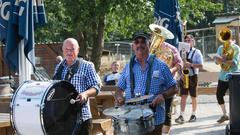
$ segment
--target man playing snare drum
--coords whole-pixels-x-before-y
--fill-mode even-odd
[[[95,70],[93,63],[86,61],[82,59],[78,59],[79,47],[77,40],[73,38],[69,38],[65,40],[64,40],[62,48],[64,57],[64,60],[59,64],[57,66],[55,71],[54,80],[64,80],[68,81],[72,84],[73,84],[79,94],[78,95],[76,100],[83,105],[80,113],[78,113],[76,123],[72,134],[75,135],[79,134],[84,135],[90,135],[91,133],[92,127],[92,123],[91,119],[92,117],[88,101],[88,97],[96,96],[100,89],[100,86],[101,82]]]
[[[138,32],[133,34],[133,50],[135,54],[131,59],[129,64],[126,65],[119,80],[118,85],[118,89],[116,93],[116,101],[119,105],[123,105],[125,100],[128,100],[135,97],[135,95],[140,94],[141,96],[146,95],[153,95],[153,97],[148,99],[148,103],[154,108],[154,113],[155,129],[147,134],[152,135],[161,135],[162,131],[162,127],[165,119],[165,114],[164,99],[173,96],[177,91],[176,86],[176,82],[173,77],[167,65],[154,56],[149,54],[150,42],[150,37],[148,33],[142,32]],[[125,97],[122,96],[125,91]]]

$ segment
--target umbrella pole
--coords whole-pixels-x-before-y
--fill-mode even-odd
[[[24,81],[31,80],[31,72],[32,70],[31,63],[29,62],[24,54],[24,42],[22,39],[19,44],[19,85],[21,85]]]

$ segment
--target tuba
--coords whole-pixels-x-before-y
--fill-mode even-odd
[[[173,53],[170,48],[166,48],[162,47],[161,46],[165,39],[173,39],[174,37],[174,36],[170,31],[163,27],[155,24],[150,24],[149,27],[151,30],[153,34],[152,35],[151,43],[150,48],[150,52],[151,54],[155,54],[156,56],[157,57],[168,65],[168,67],[171,67],[174,57]]]
[[[221,30],[219,36],[219,40],[224,43],[223,44],[222,56],[223,54],[226,58],[226,60],[231,60],[233,59],[234,51],[233,47],[231,45],[231,41],[230,41],[232,37],[232,33],[230,29],[226,28],[225,28]],[[228,71],[231,67],[231,65],[225,63],[221,63],[221,65],[220,65],[223,71]]]

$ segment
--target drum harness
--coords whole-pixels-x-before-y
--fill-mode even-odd
[[[131,96],[133,99],[136,95],[134,93],[135,84],[134,77],[133,68],[136,56],[135,55],[131,57],[130,62],[130,82],[131,92]],[[155,57],[157,57],[153,54],[151,54],[149,60],[149,69],[147,75],[146,85],[145,88],[146,88],[145,95],[148,95],[150,90],[151,79],[152,69],[152,64],[154,60]],[[149,106],[152,110],[154,112],[156,111],[156,107],[154,107],[150,104]],[[147,99],[142,103],[143,104],[147,103]]]
[[[69,67],[68,66],[68,71],[65,76],[64,79],[65,80],[70,82],[75,73],[77,73],[78,70],[81,64],[82,58],[79,59],[79,57],[74,64]],[[76,113],[78,114],[77,117],[77,121],[72,133],[72,135],[78,134],[77,133],[80,128],[79,128],[83,122],[82,115],[82,108],[82,104],[80,104],[78,103],[76,107],[80,109],[77,111],[81,112],[81,113]],[[61,80],[62,74],[64,67],[64,61],[62,61],[59,66],[56,73],[53,78],[53,80]]]

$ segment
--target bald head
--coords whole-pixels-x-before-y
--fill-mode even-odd
[[[68,44],[72,44],[75,48],[79,48],[79,45],[77,40],[73,38],[68,38],[64,40],[62,48],[63,50],[64,46],[66,46]]]
[[[64,57],[66,60],[68,65],[71,66],[72,63],[73,65],[73,63],[77,58],[79,51],[79,45],[77,40],[73,38],[68,38],[64,40],[62,48]]]

